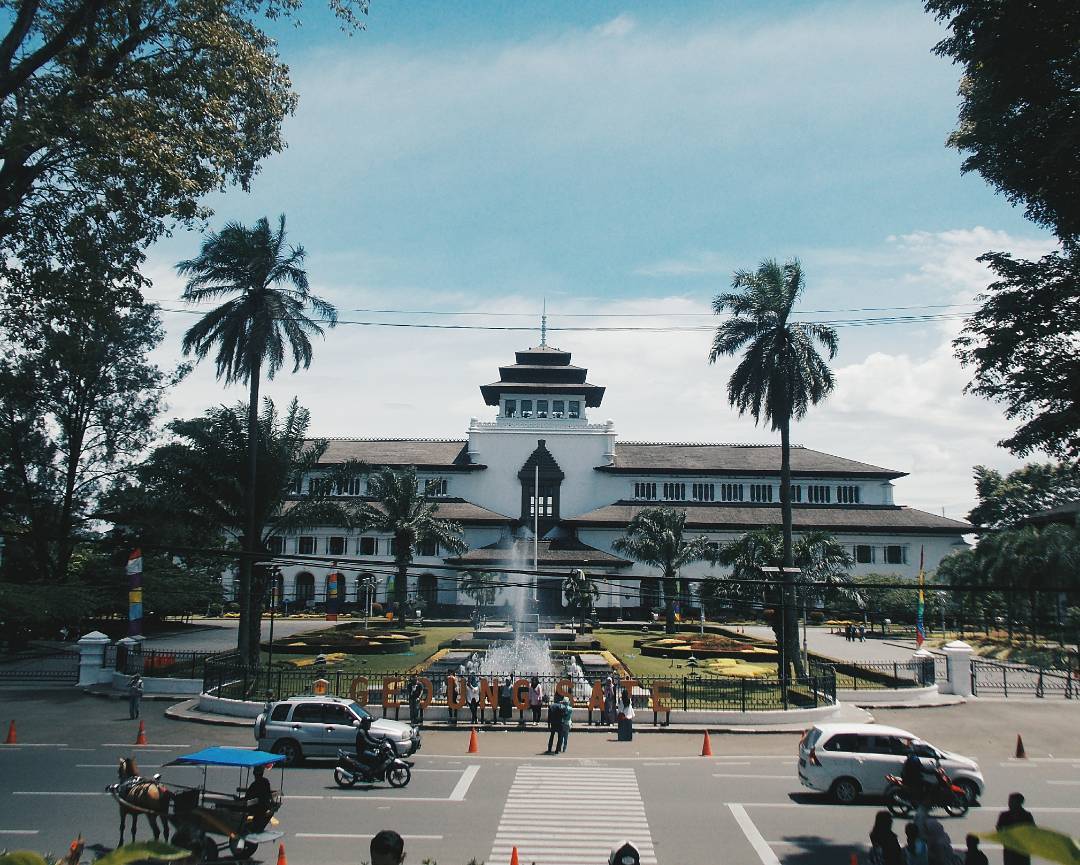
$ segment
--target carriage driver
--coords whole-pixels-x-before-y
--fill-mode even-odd
[[[246,790],[243,801],[252,819],[254,831],[261,831],[268,823],[272,815],[272,806],[273,802],[272,789],[269,781],[265,776],[265,766],[256,766],[253,770],[253,780]]]

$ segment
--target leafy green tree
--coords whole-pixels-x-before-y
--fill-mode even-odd
[[[569,607],[579,613],[580,631],[584,633],[585,623],[595,601],[599,596],[599,590],[595,582],[582,569],[572,569],[563,582],[564,596]]]
[[[177,264],[178,273],[188,277],[183,299],[197,303],[229,297],[226,302],[207,313],[184,334],[183,351],[201,360],[214,350],[217,375],[227,383],[239,382],[248,385],[248,451],[247,502],[241,544],[244,554],[240,560],[239,601],[241,608],[237,644],[251,646],[249,634],[261,616],[261,603],[252,602],[253,554],[258,550],[256,490],[259,392],[263,371],[270,380],[283,367],[287,351],[293,358],[293,372],[309,367],[314,356],[310,336],[324,334],[320,321],[334,328],[338,315],[333,305],[311,294],[304,265],[305,249],[286,245],[285,216],[281,215],[275,231],[264,216],[250,229],[238,223],[229,223],[218,233],[207,236],[197,257]]]
[[[1028,219],[1052,229],[1063,241],[1080,237],[1080,168],[1075,157],[1078,142],[1077,115],[1080,105],[1080,10],[1072,0],[1041,0],[1035,5],[1007,0],[926,0],[925,9],[947,25],[949,34],[935,46],[934,52],[961,65],[959,122],[947,143],[964,154],[963,171],[976,171],[1014,204],[1023,205]]]
[[[987,263],[997,278],[979,298],[983,306],[971,316],[954,345],[957,357],[975,373],[966,390],[1004,405],[1006,416],[1021,423],[1015,432],[999,444],[1020,456],[1040,451],[1075,463],[1080,456],[1080,397],[1075,383],[1080,379],[1080,355],[1077,351],[1076,335],[1080,330],[1080,249],[1065,253],[1053,253],[1036,262],[1014,259],[1006,253],[988,252],[978,260]]]
[[[1050,509],[1080,498],[1080,468],[1071,463],[1031,463],[1004,475],[996,470],[980,465],[973,467],[978,504],[966,517],[970,523],[983,530],[996,530],[1018,526],[1029,517],[1042,510]]]
[[[420,490],[414,467],[401,469],[384,468],[369,479],[369,493],[376,501],[360,503],[356,516],[365,529],[388,533],[393,536],[396,573],[394,584],[394,596],[400,611],[404,610],[408,600],[408,570],[419,547],[426,544],[436,544],[449,552],[460,553],[467,549],[462,529],[458,524],[437,517],[439,504],[427,496],[427,490]]]
[[[25,551],[26,568],[9,568],[22,581],[40,581],[46,585],[63,585],[73,553],[81,538],[92,535],[97,502],[106,483],[130,470],[150,441],[165,391],[183,372],[169,376],[149,359],[163,335],[156,309],[142,302],[114,305],[113,285],[74,283],[70,272],[47,270],[35,275],[44,299],[30,318],[7,311],[0,320],[0,336],[11,348],[0,360],[0,517]]]
[[[247,189],[263,158],[282,149],[281,122],[297,105],[286,66],[280,61],[274,41],[260,28],[260,18],[293,13],[300,0],[158,0],[60,0],[48,3],[24,0],[5,4],[0,43],[0,267],[10,272],[25,264],[66,263],[83,255],[79,248],[90,243],[107,259],[128,270],[142,258],[142,249],[168,229],[174,220],[189,222],[207,217],[206,196],[232,183]],[[349,28],[366,9],[366,0],[330,0]]]
[[[175,421],[168,426],[175,439],[155,449],[137,471],[138,486],[117,487],[110,496],[108,517],[130,538],[144,538],[159,547],[184,546],[186,539],[211,536],[234,548],[242,539],[248,504],[248,457],[250,453],[245,405],[212,409],[200,418]],[[285,414],[280,414],[271,400],[265,399],[256,430],[257,477],[254,534],[257,553],[270,556],[269,538],[283,537],[317,525],[356,526],[356,513],[347,500],[332,495],[333,487],[365,469],[360,463],[346,462],[325,475],[325,483],[310,484],[307,493],[296,493],[296,478],[320,470],[327,441],[306,438],[311,416],[293,400]],[[269,572],[264,568],[255,568],[246,604],[251,623],[245,641],[237,647],[249,662],[257,659]]]
[[[791,321],[792,310],[804,287],[804,277],[797,259],[781,265],[773,260],[763,260],[756,271],[737,270],[732,280],[733,292],[719,295],[712,301],[715,314],[732,316],[717,327],[709,357],[710,363],[745,350],[728,383],[728,400],[741,414],[749,412],[756,422],[768,422],[781,436],[780,494],[783,540],[782,566],[793,568],[790,445],[790,423],[803,417],[810,406],[820,403],[834,388],[834,376],[816,346],[824,346],[830,360],[834,358],[839,344],[836,331],[824,324]],[[785,574],[785,609],[788,620],[783,633],[796,634],[798,618],[795,602],[795,574]],[[780,654],[802,675],[802,659],[796,642],[780,646]]]
[[[613,550],[639,562],[659,569],[664,596],[666,632],[675,633],[675,601],[678,596],[686,596],[679,574],[681,568],[688,564],[709,559],[713,553],[705,536],[686,538],[686,511],[668,507],[650,507],[639,510],[630,521],[624,536],[615,540],[612,545]]]
[[[497,596],[499,576],[491,572],[481,571],[470,571],[460,585],[460,591],[475,602],[476,607],[474,615],[477,625],[483,620],[485,608],[494,604]]]

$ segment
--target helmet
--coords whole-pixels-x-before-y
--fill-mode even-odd
[[[359,721],[359,723],[361,728],[365,730],[365,731],[369,730],[372,724],[372,719],[369,715]]]

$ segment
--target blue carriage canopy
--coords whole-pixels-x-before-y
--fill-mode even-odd
[[[178,757],[171,761],[167,765],[225,766],[229,767],[250,768],[275,764],[285,760],[286,756],[262,751],[231,747],[216,746]]]

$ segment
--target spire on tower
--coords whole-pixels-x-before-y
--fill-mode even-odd
[[[543,310],[541,324],[541,336],[540,347],[546,347],[547,316],[546,315],[546,297],[543,302]]]

